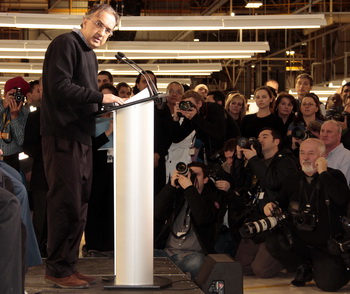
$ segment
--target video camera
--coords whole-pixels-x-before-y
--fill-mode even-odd
[[[250,238],[262,232],[273,229],[275,227],[280,223],[287,218],[287,214],[286,213],[282,213],[277,209],[275,209],[272,214],[274,215],[252,222],[249,222],[243,225],[239,230],[240,235],[244,238]]]

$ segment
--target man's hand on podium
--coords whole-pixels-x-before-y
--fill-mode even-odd
[[[102,102],[103,104],[112,103],[117,103],[118,105],[122,105],[124,104],[124,100],[121,98],[112,94],[105,94],[104,93]]]

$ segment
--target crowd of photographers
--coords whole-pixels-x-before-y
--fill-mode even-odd
[[[274,277],[283,269],[296,275],[290,284],[301,287],[313,279],[317,287],[325,291],[335,291],[347,284],[350,279],[350,231],[348,205],[350,198],[349,182],[350,158],[348,139],[349,115],[347,105],[350,82],[342,87],[340,104],[331,97],[324,107],[315,94],[310,93],[312,83],[309,75],[300,75],[304,81],[300,87],[306,92],[293,101],[286,92],[279,94],[267,85],[255,90],[255,100],[258,107],[258,113],[242,116],[249,118],[234,122],[240,126],[241,133],[227,137],[224,109],[212,105],[222,103],[210,102],[193,91],[185,93],[181,102],[175,104],[173,114],[173,142],[179,142],[194,131],[197,151],[190,164],[179,162],[169,182],[155,198],[155,220],[164,223],[164,227],[156,233],[156,256],[168,256],[185,272],[195,276],[208,253],[228,253],[243,266],[243,274],[266,278]],[[248,123],[250,130],[254,124],[257,137],[243,136]],[[304,90],[306,82],[311,83],[308,91]],[[285,111],[289,106],[290,112]]]
[[[299,287],[314,279],[317,287],[325,291],[335,291],[347,284],[350,279],[350,226],[348,203],[350,199],[350,83],[343,85],[339,94],[332,95],[324,106],[312,92],[312,78],[305,73],[296,78],[297,97],[278,91],[278,84],[273,80],[253,92],[258,112],[246,115],[248,104],[244,96],[236,92],[228,93],[227,97],[220,91],[209,92],[205,85],[198,85],[197,89],[185,91],[184,86],[177,82],[169,83],[167,91],[167,101],[155,106],[155,175],[155,204],[154,208],[155,224],[155,256],[167,256],[183,271],[193,277],[197,275],[208,253],[226,253],[241,263],[244,275],[254,275],[260,278],[272,278],[284,270],[295,274],[292,284]],[[10,86],[11,94],[17,102],[11,102],[7,116],[12,124],[17,123],[19,110],[29,112],[22,104],[23,96],[15,86]],[[5,161],[17,168],[18,152],[8,156],[6,147],[2,147]],[[10,146],[6,140],[6,128],[10,123],[3,125],[2,144]],[[90,215],[94,208],[91,204]],[[26,125],[30,126],[30,118]],[[165,177],[168,183],[164,185]]]

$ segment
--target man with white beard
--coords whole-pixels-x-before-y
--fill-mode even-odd
[[[317,287],[324,291],[335,291],[347,284],[350,278],[350,274],[348,270],[349,265],[343,257],[340,248],[337,252],[329,250],[328,244],[335,236],[344,235],[341,217],[347,216],[347,209],[350,198],[350,191],[345,177],[341,171],[327,167],[327,162],[324,157],[326,150],[325,144],[319,139],[310,138],[301,143],[299,157],[302,170],[291,176],[285,181],[275,202],[270,202],[264,206],[264,212],[266,216],[271,216],[273,211],[280,209],[289,214],[286,227],[290,227],[288,232],[279,230],[272,233],[266,240],[266,246],[271,255],[279,261],[290,272],[296,272],[295,278],[291,283],[295,286],[305,286],[305,283],[314,280]],[[334,247],[340,247],[337,242]]]

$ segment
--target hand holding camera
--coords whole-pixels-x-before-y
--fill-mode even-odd
[[[282,212],[280,208],[273,202],[270,202],[266,204],[263,209],[265,215],[268,216],[273,216],[276,212],[276,211],[280,214]]]
[[[6,108],[8,107],[10,111],[11,119],[17,118],[23,105],[24,99],[25,98],[23,94],[21,92],[20,88],[16,89],[13,89],[7,92],[3,103],[4,108]]]
[[[176,165],[176,169],[173,174],[171,180],[171,185],[174,187],[179,187],[179,186],[183,189],[185,189],[192,185],[193,185],[194,180],[196,175],[188,167],[185,163],[181,162],[180,162]]]
[[[249,146],[250,149],[245,148],[238,145],[237,144],[236,150],[237,148],[237,158],[242,159],[240,158],[244,158],[243,157],[248,160],[253,157],[257,155],[257,151],[255,149],[253,145]]]
[[[197,114],[197,109],[195,105],[190,101],[182,101],[177,104],[177,108],[176,112],[178,117],[184,117],[190,120]]]

